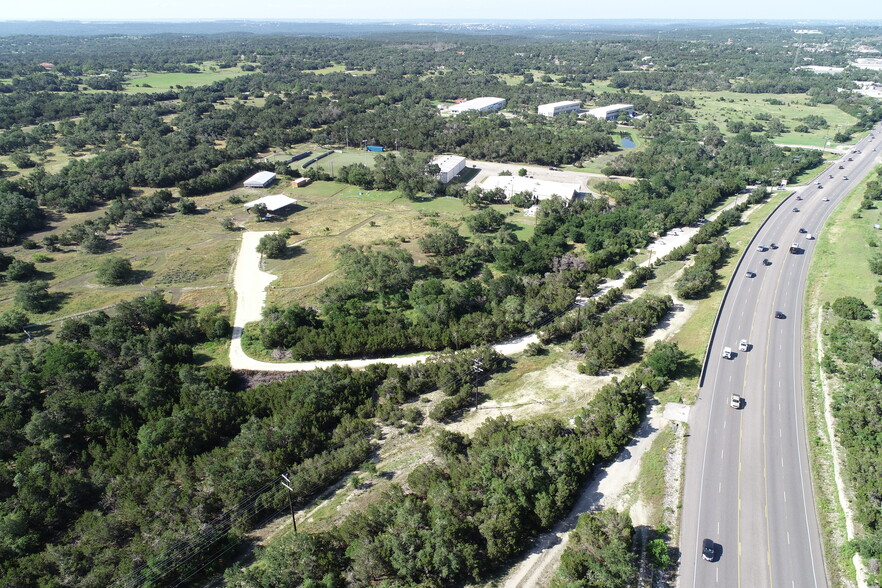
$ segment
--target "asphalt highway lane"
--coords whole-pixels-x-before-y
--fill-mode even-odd
[[[831,163],[813,182],[793,193],[771,216],[751,241],[737,270],[723,306],[705,369],[704,385],[691,412],[681,524],[680,586],[684,588],[731,587],[811,588],[827,586],[808,459],[804,412],[801,341],[804,294],[815,238],[832,210],[879,160],[872,148],[882,144],[882,127],[875,128],[876,139],[866,138],[853,147],[862,153],[850,153]],[[713,539],[716,553],[713,562],[703,561],[700,550],[704,538]],[[734,393],[744,398],[739,409],[729,407],[730,396]],[[748,339],[749,351],[737,351],[741,339]],[[732,359],[723,358],[724,346],[733,349]],[[799,246],[798,254],[789,253],[791,242]],[[775,312],[782,312],[785,318],[775,318]]]

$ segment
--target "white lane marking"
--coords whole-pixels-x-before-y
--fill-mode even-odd
[[[782,438],[783,436],[783,432],[781,428],[779,428],[779,438]]]
[[[716,568],[715,571],[716,578],[716,582],[719,583],[719,568]]]
[[[787,498],[786,491],[783,491],[784,502],[786,503],[787,502]]]
[[[783,470],[784,467],[784,460],[782,455],[781,462],[781,466]]]
[[[789,546],[791,543],[790,538],[790,534],[788,530],[787,533],[787,541]]]
[[[724,452],[724,448],[722,451],[721,449],[721,459],[723,459]]]
[[[721,493],[721,487],[722,485],[720,481],[718,488],[718,493]],[[719,522],[718,525],[719,527]]]
[[[732,382],[733,377],[731,374],[729,377],[729,382]]]

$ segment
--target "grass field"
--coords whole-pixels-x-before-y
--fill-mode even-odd
[[[321,167],[333,175],[336,171],[345,166],[361,163],[373,169],[375,162],[375,158],[379,153],[350,148],[335,153],[324,158],[313,164],[311,167]],[[303,161],[299,161],[291,164],[292,168],[299,169]],[[314,153],[319,153],[325,151],[321,148],[316,147],[312,149]]]
[[[731,92],[677,92],[680,96],[694,100],[696,108],[690,112],[694,112],[694,122],[700,125],[711,123],[716,124],[724,134],[729,134],[726,127],[729,120],[752,121],[761,113],[780,118],[790,131],[773,138],[776,143],[822,147],[837,131],[853,124],[857,120],[833,105],[821,104],[811,107],[808,95],[743,94]],[[828,128],[815,129],[808,133],[796,133],[791,131],[799,123],[798,119],[814,114],[823,117],[828,123]],[[772,100],[781,101],[781,105],[771,104]],[[644,92],[653,96],[660,93]]]
[[[214,61],[200,64],[194,64],[202,70],[197,73],[155,73],[145,72],[132,74],[132,78],[124,83],[125,91],[131,93],[159,92],[168,90],[178,86],[198,86],[210,84],[214,82],[251,73],[244,71],[239,67],[219,69]],[[145,83],[150,87],[144,87]]]
[[[811,286],[812,297],[818,305],[846,296],[853,296],[861,299],[872,308],[875,295],[874,289],[880,282],[880,278],[870,271],[868,260],[876,254],[882,253],[882,231],[873,228],[873,224],[882,224],[882,211],[877,208],[859,211],[865,187],[860,184],[833,213],[817,239],[808,282]],[[870,178],[878,177],[871,173]]]

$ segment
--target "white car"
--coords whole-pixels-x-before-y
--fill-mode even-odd
[[[825,197],[821,200],[825,202],[829,202],[829,198]]]
[[[748,351],[749,345],[746,339],[742,339],[739,343],[739,351],[745,352]]]
[[[741,405],[742,399],[739,394],[731,394],[729,403],[731,407],[736,409],[740,409]]]

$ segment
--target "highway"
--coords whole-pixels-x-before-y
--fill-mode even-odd
[[[882,125],[873,130],[876,139],[864,138],[846,155],[832,162],[815,180],[792,194],[772,214],[747,247],[733,277],[710,346],[703,385],[690,415],[680,535],[681,550],[679,584],[680,588],[739,587],[810,588],[828,586],[819,533],[807,449],[803,399],[802,328],[803,307],[808,271],[816,237],[831,211],[874,166],[882,149]],[[704,561],[701,551],[704,538],[714,541],[714,560]],[[743,398],[738,410],[728,403],[733,392]],[[748,351],[737,350],[742,339],[749,341]],[[732,349],[732,359],[722,358],[725,346]],[[798,254],[789,253],[791,243],[798,243]]]

